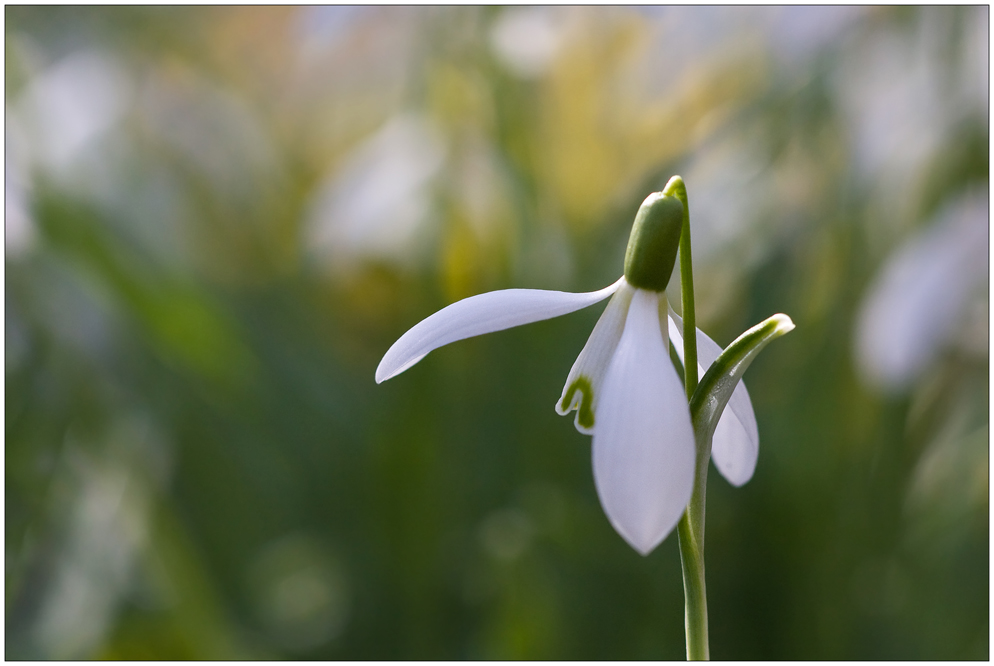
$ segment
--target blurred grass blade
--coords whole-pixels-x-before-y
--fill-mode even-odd
[[[790,318],[783,314],[777,314],[748,330],[729,345],[714,362],[701,380],[692,398],[690,405],[693,426],[699,449],[704,442],[710,451],[710,443],[719,419],[735,387],[746,370],[762,349],[773,340],[793,330],[794,325]]]

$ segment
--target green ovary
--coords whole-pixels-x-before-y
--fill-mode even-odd
[[[653,193],[647,197],[640,207],[633,225],[625,258],[624,274],[628,283],[637,288],[658,292],[664,291],[669,281],[678,251],[684,213],[684,207],[679,198],[661,193]]]
[[[582,395],[577,414],[577,421],[579,425],[585,428],[592,428],[594,424],[594,415],[592,407],[593,397],[593,390],[589,378],[581,375],[570,384],[561,401],[561,409],[567,412],[577,391],[581,391]]]

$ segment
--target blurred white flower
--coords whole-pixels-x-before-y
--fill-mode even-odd
[[[34,640],[45,659],[85,659],[110,630],[118,607],[131,584],[138,556],[146,544],[149,501],[146,482],[126,463],[119,460],[108,462],[89,458],[73,445],[69,445],[69,465],[57,475],[60,492],[73,491],[66,542],[60,552],[55,576],[41,601],[38,620],[34,628]]]
[[[986,196],[968,194],[957,199],[941,211],[933,222],[894,251],[868,290],[858,313],[855,335],[857,364],[865,380],[876,387],[889,390],[901,389],[913,382],[948,342],[960,323],[971,294],[986,283],[988,270],[989,208]]]
[[[30,82],[23,94],[16,100],[12,109],[30,142],[33,160],[57,175],[64,175],[72,166],[77,157],[94,139],[114,126],[122,117],[130,101],[131,86],[123,67],[115,57],[98,51],[84,51],[70,55],[44,71]]]
[[[400,263],[411,259],[411,250],[430,209],[430,184],[442,166],[445,156],[445,146],[438,130],[426,119],[412,115],[402,115],[395,118],[353,152],[338,171],[327,178],[314,198],[308,226],[309,241],[312,251],[336,265],[347,266],[356,259],[365,258],[389,259]]]
[[[905,26],[885,25],[852,41],[850,48],[840,50],[840,62],[831,75],[835,96],[848,126],[849,144],[858,177],[874,183],[875,205],[894,221],[911,214],[907,192],[928,176],[930,166],[956,139],[965,122],[986,122],[988,95],[987,8],[964,8],[963,28],[957,27],[956,13],[947,7],[922,7]],[[962,37],[950,43],[948,35],[963,30]]]
[[[34,223],[29,211],[30,186],[24,137],[17,130],[17,121],[9,117],[5,134],[6,143],[5,164],[5,257],[10,258],[25,254],[34,245],[36,234]]]
[[[563,41],[564,33],[563,8],[535,7],[518,7],[503,10],[491,29],[490,38],[492,48],[498,60],[513,73],[522,78],[538,78],[546,72],[559,51]]]
[[[851,128],[851,143],[856,168],[861,174],[869,176],[897,169],[901,174],[918,169],[941,145],[950,120],[941,92],[943,84],[940,69],[932,59],[916,57],[921,46],[895,33],[885,33],[843,63],[838,71],[837,86],[840,103]]]

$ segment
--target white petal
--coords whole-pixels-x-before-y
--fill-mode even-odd
[[[561,415],[565,415],[570,411],[576,409],[575,427],[583,434],[592,434],[601,385],[622,334],[629,307],[635,289],[625,281],[612,298],[597,323],[569,373],[560,399],[556,405],[556,411]]]
[[[657,293],[636,289],[628,314],[624,330],[604,379],[593,439],[593,468],[596,486],[603,507],[611,523],[623,538],[640,553],[647,554],[670,533],[679,520],[691,496],[694,482],[695,444],[686,397],[667,350],[666,338],[659,326]]]
[[[431,351],[446,344],[467,338],[559,316],[584,308],[608,297],[621,286],[623,278],[610,286],[596,292],[578,293],[540,290],[514,289],[491,292],[464,299],[446,307],[417,324],[398,339],[385,354],[376,371],[376,382],[380,383],[410,368]]]
[[[712,441],[712,459],[721,474],[734,486],[740,486],[750,480],[757,464],[759,439],[756,418],[744,381],[740,381],[734,390],[718,422]],[[698,364],[699,379],[722,352],[721,347],[699,329],[697,330]],[[679,358],[683,361],[683,320],[671,310],[669,314],[669,331]]]

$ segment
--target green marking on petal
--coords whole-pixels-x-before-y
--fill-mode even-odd
[[[585,428],[592,428],[594,424],[594,414],[592,409],[593,395],[593,389],[589,378],[585,376],[581,375],[574,380],[569,386],[564,395],[560,404],[563,411],[568,411],[575,395],[578,390],[582,393],[580,404],[577,410],[577,421],[579,425]]]

